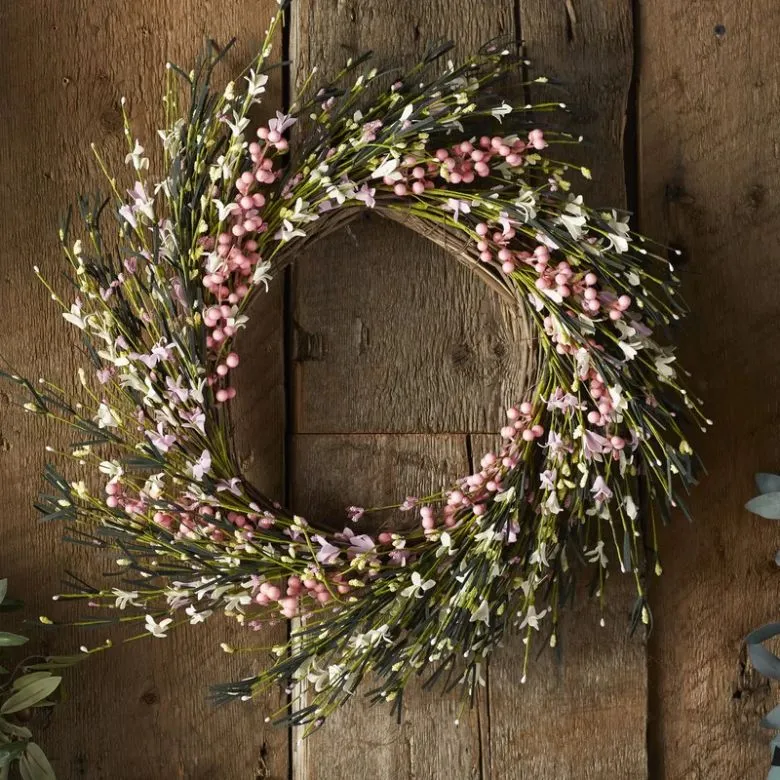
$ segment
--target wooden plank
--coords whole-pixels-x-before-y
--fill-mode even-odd
[[[642,639],[627,637],[628,615],[634,596],[634,582],[615,571],[608,584],[608,599],[604,613],[587,601],[586,588],[582,586],[575,609],[563,618],[559,647],[554,653],[546,651],[530,670],[526,685],[521,685],[522,669],[516,659],[523,656],[521,639],[513,637],[492,662],[489,669],[490,769],[493,778],[639,778],[648,776],[645,743],[647,698],[646,652]],[[543,0],[524,0],[519,5],[519,23],[534,77],[541,73],[561,85],[535,89],[532,97],[562,100],[571,112],[562,125],[571,133],[585,136],[583,145],[561,153],[593,170],[593,182],[574,179],[574,187],[598,205],[625,207],[626,195],[623,148],[633,56],[632,5],[626,0],[568,0],[554,4]],[[495,445],[491,438],[476,436],[473,448],[475,458]],[[560,122],[559,115],[542,120]]]
[[[693,389],[704,397],[709,415],[717,422],[709,435],[695,438],[709,473],[690,500],[694,525],[679,519],[661,535],[664,572],[652,591],[656,624],[650,647],[652,697],[650,738],[653,778],[764,777],[768,767],[770,733],[757,727],[760,716],[778,697],[757,675],[745,672],[742,640],[749,629],[778,617],[776,566],[771,562],[777,545],[777,526],[747,514],[741,506],[753,493],[752,474],[759,470],[778,470],[780,451],[776,428],[780,367],[772,335],[776,327],[780,274],[775,258],[780,237],[777,95],[780,77],[774,32],[780,23],[780,7],[770,0],[755,0],[738,6],[695,0],[682,6],[672,0],[640,4],[642,41],[639,93],[640,207],[644,231],[685,251],[681,273],[692,316],[679,330],[684,364],[693,374]]]
[[[349,232],[320,245],[293,268],[293,317],[298,333],[292,485],[294,505],[311,516],[340,518],[346,501],[384,502],[423,488],[441,485],[469,468],[465,438],[445,434],[457,431],[497,429],[502,408],[521,393],[532,365],[526,338],[512,317],[478,281],[442,251],[398,227],[370,217]],[[461,707],[456,700],[410,691],[402,725],[397,727],[384,710],[355,701],[302,744],[294,741],[294,778],[474,778],[484,776],[483,731],[486,725],[484,705],[460,715],[460,727],[452,725]],[[442,3],[305,1],[293,5],[290,54],[300,74],[316,63],[324,73],[335,71],[347,56],[368,48],[374,49],[378,67],[412,62],[432,39],[452,36],[468,53],[495,35],[513,34],[513,6],[506,0],[491,3],[490,10],[457,0]],[[382,436],[377,433],[437,433],[441,435]]]
[[[414,684],[405,696],[403,723],[398,726],[386,707],[372,706],[358,695],[348,706],[329,718],[321,728],[305,740],[294,739],[293,777],[309,780],[341,780],[364,777],[379,780],[403,778],[476,778],[480,772],[480,712],[464,709],[458,692],[449,696],[423,691]],[[304,435],[295,437],[295,476],[293,504],[305,517],[332,517],[335,526],[344,515],[344,498],[366,506],[380,506],[396,500],[402,487],[417,495],[426,495],[445,486],[450,475],[468,472],[467,450],[464,436],[390,435],[353,435],[340,436]],[[416,519],[400,512],[393,520],[395,527],[403,527]]]
[[[296,387],[296,431],[309,433],[493,431],[500,425],[501,410],[513,402],[529,371],[529,350],[513,316],[494,301],[495,295],[450,258],[422,238],[369,214],[348,232],[324,241],[294,268],[295,318],[301,350]],[[322,73],[335,72],[349,55],[373,48],[377,66],[411,64],[430,41],[448,37],[460,44],[464,56],[493,36],[513,33],[512,2],[495,0],[487,12],[460,0],[433,4],[412,2],[347,2],[303,0],[292,7],[291,56],[300,75],[316,64]]]
[[[520,636],[511,636],[490,661],[487,674],[489,694],[487,717],[490,725],[489,740],[482,752],[489,757],[489,777],[497,780],[574,778],[581,780],[646,777],[645,732],[647,706],[645,645],[639,638],[627,636],[628,611],[633,601],[632,583],[614,570],[608,585],[608,598],[604,611],[588,600],[585,581],[579,589],[575,605],[563,614],[556,650],[538,646],[539,657],[531,664],[526,683],[522,684],[524,647]],[[489,451],[495,451],[496,437],[472,436],[474,459]]]
[[[212,0],[91,3],[84,0],[60,4],[31,0],[0,7],[0,66],[4,74],[0,100],[0,206],[3,240],[0,244],[0,304],[7,315],[0,326],[1,353],[21,370],[67,381],[76,368],[73,345],[57,313],[33,278],[31,266],[35,261],[54,279],[59,265],[56,229],[65,206],[81,191],[92,191],[103,184],[87,145],[96,141],[112,167],[121,168],[124,155],[118,99],[126,95],[140,136],[154,146],[153,134],[162,116],[160,104],[166,59],[188,64],[197,53],[206,34],[224,42],[237,33],[241,39],[225,70],[236,74],[260,40],[276,3],[271,0]],[[252,705],[211,709],[206,700],[208,684],[248,675],[252,662],[220,652],[220,640],[238,641],[238,627],[216,624],[174,634],[164,642],[149,640],[107,653],[66,676],[68,697],[39,735],[62,778],[287,778],[287,733],[263,726],[263,715],[280,704],[278,694]],[[106,566],[92,555],[58,542],[62,528],[38,526],[30,502],[40,487],[39,470],[44,458],[43,443],[57,444],[57,434],[21,417],[2,388],[0,399],[0,502],[3,506],[3,575],[27,598],[32,614],[60,614],[49,602],[66,567],[94,580]],[[267,297],[265,313],[254,321],[248,337],[264,344],[262,365],[245,360],[240,382],[247,391],[238,407],[243,427],[262,434],[269,443],[254,453],[247,438],[238,443],[250,464],[250,475],[269,490],[281,495],[282,427],[281,293]],[[98,644],[105,636],[62,631],[47,635],[50,652],[72,652],[80,643]],[[285,635],[281,625],[270,639]],[[279,80],[271,97],[280,98]]]

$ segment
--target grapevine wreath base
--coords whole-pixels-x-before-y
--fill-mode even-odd
[[[405,685],[414,674],[463,686],[473,696],[486,658],[510,630],[521,634],[528,650],[537,631],[554,646],[560,607],[570,596],[576,560],[594,566],[596,594],[602,598],[610,558],[636,579],[635,624],[650,622],[642,573],[649,564],[661,573],[654,531],[692,482],[693,455],[680,426],[683,419],[708,424],[681,384],[673,353],[652,335],[679,318],[682,308],[666,252],[630,230],[626,214],[592,208],[570,189],[569,173],[591,174],[556,158],[578,139],[534,127],[534,118],[560,104],[517,105],[495,90],[516,63],[509,50],[493,44],[458,67],[445,59],[450,46],[437,47],[407,73],[369,71],[366,58],[350,61],[331,83],[317,89],[313,72],[304,82],[292,107],[255,131],[248,116],[264,94],[272,42],[283,15],[281,9],[270,25],[263,49],[243,75],[220,91],[212,87],[212,72],[224,53],[212,47],[190,74],[169,65],[162,143],[167,176],[157,181],[125,115],[130,182],[121,186],[98,157],[112,191],[107,201],[81,199],[78,235],[68,219],[59,233],[75,294],[64,298],[44,280],[67,321],[81,331],[90,365],[79,371],[80,397],[72,399],[52,383],[11,377],[29,391],[28,411],[71,426],[76,440],[65,454],[82,473],[67,479],[47,465],[48,492],[37,505],[45,518],[65,521],[70,539],[112,552],[119,570],[104,590],[79,585],[59,598],[86,599],[95,614],[81,624],[128,623],[157,638],[222,611],[255,632],[272,620],[298,618],[287,644],[259,649],[257,676],[216,687],[216,699],[249,698],[276,683],[299,692],[275,718],[315,725],[351,696],[367,672],[379,683],[368,695],[399,710]],[[403,224],[444,247],[510,301],[532,324],[538,345],[538,375],[531,395],[507,410],[500,448],[483,456],[477,469],[437,495],[405,498],[399,508],[420,517],[413,531],[368,533],[360,523],[371,510],[350,505],[344,530],[294,514],[260,493],[242,475],[232,438],[230,413],[239,358],[237,342],[250,301],[313,241],[343,227],[367,209]],[[299,121],[305,128],[291,149],[287,133]],[[180,107],[180,82],[188,95]]]

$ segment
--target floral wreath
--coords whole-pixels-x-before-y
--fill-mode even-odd
[[[525,642],[524,677],[534,633],[555,646],[560,607],[572,596],[576,558],[595,567],[594,590],[601,600],[611,557],[637,581],[632,626],[650,623],[643,576],[649,564],[660,574],[655,528],[693,482],[694,456],[681,429],[682,417],[706,428],[699,405],[682,387],[672,350],[656,341],[652,332],[678,320],[683,310],[666,250],[629,230],[627,214],[592,208],[570,190],[570,166],[549,153],[579,140],[535,127],[531,118],[560,104],[516,105],[495,90],[501,78],[517,65],[509,49],[493,44],[461,64],[435,69],[450,45],[436,47],[405,75],[367,70],[365,57],[350,61],[331,83],[317,90],[310,74],[290,110],[253,131],[248,112],[262,100],[279,13],[272,20],[262,50],[239,80],[215,91],[211,74],[225,52],[212,46],[190,74],[169,65],[162,142],[167,176],[151,182],[145,150],[133,135],[122,103],[132,184],[125,194],[97,155],[113,192],[107,200],[80,200],[81,237],[73,238],[69,217],[59,233],[77,295],[66,302],[35,269],[70,324],[81,330],[92,369],[78,371],[83,390],[77,402],[52,383],[8,375],[30,392],[26,410],[68,424],[78,435],[67,455],[87,478],[67,480],[50,464],[44,473],[50,489],[37,505],[45,518],[65,520],[71,538],[115,553],[124,587],[79,587],[56,598],[82,598],[102,613],[84,622],[128,622],[156,637],[221,611],[253,630],[272,620],[298,618],[288,642],[262,653],[269,661],[254,677],[214,688],[217,700],[248,699],[273,684],[296,685],[301,693],[273,718],[314,726],[349,698],[369,671],[379,682],[368,695],[399,709],[407,680],[421,672],[474,693],[486,659],[508,632],[520,632]],[[400,222],[447,248],[529,318],[536,331],[539,369],[533,394],[507,410],[499,450],[483,455],[477,470],[437,495],[405,499],[399,508],[420,516],[413,531],[367,533],[360,522],[370,510],[351,505],[344,530],[302,518],[261,494],[243,477],[232,440],[230,412],[239,353],[235,345],[251,300],[313,240],[342,227],[367,209]],[[299,120],[306,128],[292,149],[286,135]],[[189,90],[189,104],[180,109],[178,76]]]

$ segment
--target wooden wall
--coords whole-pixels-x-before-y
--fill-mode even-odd
[[[357,700],[307,741],[262,722],[274,700],[213,710],[204,702],[207,684],[246,672],[245,663],[216,646],[236,628],[215,624],[110,652],[73,673],[67,682],[71,693],[40,737],[63,778],[135,779],[466,780],[761,777],[768,760],[767,737],[756,724],[775,696],[746,666],[741,640],[750,627],[777,617],[776,529],[742,511],[754,470],[779,468],[780,356],[771,343],[780,305],[780,124],[780,61],[774,48],[780,8],[773,0],[634,0],[293,0],[284,47],[294,62],[286,91],[278,74],[273,97],[294,93],[297,75],[313,64],[332,70],[349,55],[371,47],[380,64],[411,61],[432,38],[451,37],[467,51],[498,34],[525,38],[533,67],[565,83],[556,94],[573,108],[569,124],[588,137],[580,155],[594,171],[591,199],[636,209],[641,229],[684,250],[683,276],[692,314],[676,334],[716,428],[701,445],[710,473],[694,496],[695,525],[679,520],[663,533],[664,575],[652,585],[656,628],[648,643],[625,635],[631,588],[615,581],[605,628],[598,609],[584,600],[567,619],[560,654],[536,662],[529,682],[521,686],[517,646],[507,646],[489,668],[487,687],[476,708],[461,714],[458,701],[411,693],[402,725]],[[400,227],[371,219],[311,250],[254,313],[242,370],[241,449],[253,479],[306,514],[340,513],[346,500],[365,505],[437,485],[468,468],[470,456],[488,447],[504,406],[525,387],[533,362],[521,327],[464,269]],[[95,141],[113,164],[122,156],[119,98],[123,95],[147,139],[159,124],[162,63],[192,61],[203,35],[240,41],[227,66],[235,71],[259,40],[275,3],[271,0],[4,0],[0,13],[0,354],[29,373],[66,378],[77,364],[75,349],[31,273],[34,262],[53,272],[58,261],[54,228],[73,194],[99,186],[87,142]],[[20,416],[0,389],[0,565],[37,614],[53,610],[48,600],[66,567],[98,575],[103,564],[59,542],[60,528],[38,526],[31,507],[46,443],[56,445],[56,436]],[[51,651],[69,651],[86,637],[57,633],[45,637]]]

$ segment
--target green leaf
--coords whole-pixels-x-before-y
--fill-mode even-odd
[[[36,671],[20,676],[13,681],[13,686],[14,690],[20,690],[38,680],[47,678],[52,676],[50,672],[46,671]]]
[[[20,762],[20,773],[24,780],[57,780],[53,768],[41,748],[35,742],[30,742]]]
[[[33,682],[15,693],[5,701],[0,709],[0,714],[9,714],[33,706],[48,696],[57,688],[60,683],[62,678],[57,676],[53,676]]]
[[[760,494],[765,494],[780,491],[780,475],[765,473],[757,473],[755,476],[755,481]]]
[[[4,579],[0,579],[0,603],[3,602],[7,594],[7,578],[2,578]]]
[[[780,492],[770,492],[755,497],[746,503],[745,508],[749,511],[767,519],[777,520],[780,519]]]
[[[16,741],[14,742],[10,742],[0,746],[0,766],[5,766],[18,757],[23,753],[28,743],[25,741]]]
[[[0,718],[0,732],[19,738],[27,740],[31,739],[32,733],[28,728],[14,724],[1,717]]]
[[[0,647],[17,646],[25,644],[29,641],[27,637],[7,632],[0,632]]]

